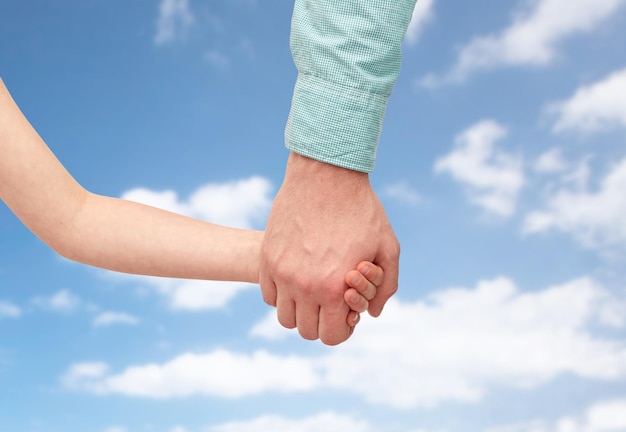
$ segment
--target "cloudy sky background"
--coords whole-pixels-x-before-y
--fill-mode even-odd
[[[131,277],[86,267],[58,257],[22,226],[4,205],[0,206],[0,423],[2,432],[241,432],[253,431],[462,432],[585,432],[626,431],[626,52],[626,0],[560,0],[451,2],[419,0],[405,44],[402,74],[390,101],[373,180],[402,245],[400,288],[379,319],[363,319],[352,339],[337,348],[302,340],[293,332],[281,328],[255,285]],[[282,139],[295,77],[288,41],[292,2],[242,0],[32,1],[0,3],[0,75],[31,122],[78,181],[94,192],[136,200],[218,223],[261,229],[281,181],[287,154]]]

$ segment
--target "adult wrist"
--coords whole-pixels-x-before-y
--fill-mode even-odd
[[[335,165],[311,158],[292,151],[287,162],[285,182],[298,182],[317,183],[326,185],[332,188],[347,184],[365,185],[369,186],[369,176],[367,172],[358,171]]]

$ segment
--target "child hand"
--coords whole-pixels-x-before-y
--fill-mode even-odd
[[[350,327],[355,327],[360,318],[359,313],[367,310],[369,306],[369,301],[376,296],[376,288],[382,283],[384,276],[383,269],[370,262],[364,261],[358,264],[356,270],[352,270],[346,274],[346,282],[349,287],[344,294],[344,299],[351,309],[347,316],[347,322]]]

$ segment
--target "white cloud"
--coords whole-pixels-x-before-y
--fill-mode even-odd
[[[271,340],[275,341],[282,340],[295,333],[296,330],[288,329],[279,324],[275,310],[271,310],[266,314],[264,318],[255,324],[250,331],[250,336],[262,338],[267,340]]]
[[[181,426],[176,426],[169,431],[172,432],[187,432],[189,431],[185,428]]]
[[[408,27],[406,35],[406,39],[409,44],[415,44],[419,38],[426,24],[432,19],[435,0],[419,0],[416,4],[413,12],[411,21]]]
[[[613,15],[624,4],[626,0],[536,0],[522,2],[523,8],[516,11],[513,15],[513,21],[510,26],[499,33],[475,38],[461,49],[456,63],[444,77],[429,75],[423,81],[424,86],[432,86],[448,82],[463,82],[472,72],[504,66],[517,66],[521,65],[542,66],[552,63],[557,56],[558,45],[566,39],[574,35],[592,31]]]
[[[585,416],[586,430],[599,431],[611,431],[626,430],[626,399],[618,399],[620,400],[606,401],[592,406],[587,412]]]
[[[301,419],[289,419],[279,416],[269,415],[261,417],[248,421],[244,421],[232,422],[208,428],[205,432],[249,432],[270,431],[293,432],[342,432],[346,431],[357,432],[369,432],[373,430],[371,426],[365,421],[361,420],[357,420],[347,415],[343,415],[330,412],[325,412],[317,415]]]
[[[0,301],[0,318],[17,318],[21,316],[21,309],[17,306],[13,304],[8,302]]]
[[[55,312],[66,313],[72,312],[79,308],[82,303],[79,297],[75,295],[65,288],[49,297],[36,297],[31,302],[40,308]]]
[[[619,127],[626,127],[626,68],[612,74],[601,81],[579,89],[570,99],[550,105],[548,111],[556,113],[558,117],[552,129],[556,132],[570,131],[593,132]]]
[[[401,181],[391,184],[387,185],[383,190],[383,194],[389,197],[412,205],[416,205],[420,203],[421,199],[418,193],[405,182]]]
[[[194,22],[194,17],[189,8],[188,0],[162,0],[159,9],[159,16],[157,22],[157,31],[154,40],[155,44],[160,45],[171,42],[185,36],[188,30]]]
[[[563,158],[562,152],[560,148],[553,148],[541,154],[537,159],[534,165],[534,170],[540,173],[550,174],[562,172],[568,168],[568,162]]]
[[[582,189],[562,188],[548,198],[545,210],[535,211],[526,216],[524,224],[524,233],[534,233],[551,230],[559,230],[572,235],[584,245],[590,247],[605,247],[622,246],[626,240],[626,192],[626,157],[614,167],[602,181],[597,191],[593,192]]]
[[[589,154],[580,160],[575,167],[572,167],[571,171],[564,173],[561,179],[563,183],[571,185],[574,190],[578,190],[582,191],[587,189],[591,175],[591,171],[589,163],[592,158]]]
[[[476,401],[481,399],[492,385],[523,388],[540,386],[564,372],[591,379],[613,380],[626,378],[626,345],[623,341],[593,337],[588,329],[601,321],[600,316],[612,300],[605,290],[588,278],[578,279],[565,284],[530,293],[520,292],[512,281],[504,277],[480,282],[475,289],[457,288],[436,292],[427,302],[405,303],[392,300],[381,317],[376,320],[364,318],[351,343],[342,346],[327,359],[326,381],[329,385],[357,392],[371,402],[409,408],[417,405],[428,406],[451,400],[462,401]],[[377,377],[373,381],[363,377]]]
[[[101,362],[90,362],[88,363],[81,363],[72,365],[62,377],[61,380],[64,385],[69,388],[77,388],[86,380],[92,380],[101,378],[105,376],[109,369],[108,364]]]
[[[204,185],[193,192],[187,201],[180,200],[176,192],[170,190],[158,192],[143,188],[135,188],[122,194],[122,198],[138,202],[214,223],[242,228],[252,228],[257,221],[264,221],[271,207],[272,199],[271,195],[273,187],[267,179],[260,177],[251,177],[246,179],[223,183],[215,183]]]
[[[171,308],[179,310],[196,311],[211,309],[218,309],[225,306],[234,298],[239,294],[245,291],[259,289],[258,285],[249,283],[196,280],[173,279],[161,278],[152,278],[146,277],[141,280],[156,289],[158,292],[166,297]]]
[[[355,393],[372,403],[406,409],[418,406],[432,406],[448,401],[471,402],[479,400],[493,387],[527,388],[540,386],[565,373],[589,379],[614,381],[626,378],[626,341],[592,335],[592,329],[604,325],[619,327],[625,323],[606,319],[608,311],[615,300],[606,290],[587,277],[528,293],[520,292],[512,281],[505,277],[479,282],[475,289],[453,288],[437,292],[424,301],[404,302],[394,299],[389,302],[383,315],[375,320],[364,317],[356,333],[348,343],[307,356],[281,355],[260,351],[249,354],[217,350],[204,354],[190,353],[181,355],[166,363],[131,366],[118,373],[110,373],[100,364],[74,365],[62,380],[70,387],[99,394],[122,394],[144,397],[165,398],[201,395],[232,398],[271,392],[304,392],[322,389]]]
[[[484,120],[472,126],[457,136],[454,150],[449,154],[438,160],[435,165],[435,171],[439,173],[445,172],[450,174],[453,178],[465,186],[470,201],[491,213],[504,217],[510,216],[514,213],[518,194],[525,182],[521,157],[499,151],[494,148],[496,142],[506,136],[507,132],[505,128],[493,120]]]
[[[127,325],[135,325],[139,323],[139,319],[133,316],[126,313],[116,312],[104,312],[99,314],[95,317],[93,321],[93,325],[97,327],[109,326],[118,324]]]
[[[127,430],[125,427],[117,426],[112,426],[105,429],[105,432],[127,432]]]
[[[597,403],[590,407],[583,413],[579,415],[562,417],[556,421],[552,422],[541,420],[536,420],[519,424],[502,426],[488,429],[486,432],[618,432],[626,430],[626,399],[617,399]]]
[[[485,432],[560,432],[558,429],[554,430],[550,428],[551,426],[546,422],[539,420],[533,420],[520,423],[499,426],[486,429]]]
[[[78,388],[100,394],[118,393],[128,395],[155,398],[168,398],[199,394],[232,398],[272,391],[288,392],[309,390],[315,387],[317,380],[315,368],[309,359],[296,356],[277,356],[261,350],[249,355],[233,353],[223,350],[216,350],[207,354],[183,354],[162,365],[153,364],[130,367],[118,375],[104,375],[104,370],[99,363],[96,368],[91,364],[79,364],[72,366],[63,379],[64,383],[72,388]]]
[[[153,277],[124,274],[106,271],[102,271],[104,277],[123,283],[129,282],[143,290],[149,290],[163,296],[170,308],[179,311],[200,311],[223,308],[238,295],[246,291],[259,290],[258,284],[238,282],[181,279]]]

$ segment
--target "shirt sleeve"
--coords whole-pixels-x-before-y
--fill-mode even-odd
[[[374,168],[376,152],[388,100],[399,74],[401,61],[401,44],[410,21],[416,0],[296,0],[293,13],[290,44],[294,61],[298,70],[291,108],[285,132],[285,144],[291,151],[327,163],[358,171],[371,172]]]

